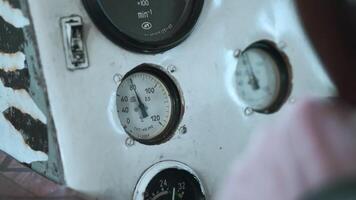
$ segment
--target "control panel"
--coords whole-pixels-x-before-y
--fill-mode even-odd
[[[39,1],[30,0],[29,3],[39,47],[53,117],[57,131],[67,186],[99,199],[162,200],[166,199],[193,200],[213,199],[232,164],[240,159],[258,129],[278,123],[288,109],[305,97],[328,97],[334,95],[335,90],[310,44],[301,24],[293,1],[277,0],[85,0]]]

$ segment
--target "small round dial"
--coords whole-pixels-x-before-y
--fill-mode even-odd
[[[144,144],[158,144],[169,138],[174,132],[180,120],[182,110],[181,107],[181,101],[178,89],[170,77],[166,73],[151,65],[144,64],[136,68],[124,77],[117,90],[117,110],[120,121],[127,134],[128,134],[134,139]]]
[[[289,88],[289,78],[288,65],[279,51],[267,42],[260,42],[252,45],[239,55],[238,64],[236,70],[236,87],[238,95],[243,103],[247,106],[258,112],[269,113],[276,111],[282,104],[288,94]]]
[[[133,200],[201,200],[205,200],[205,193],[203,188],[201,182],[196,174],[187,166],[179,162],[171,161],[163,161],[153,166],[147,170],[141,178],[136,187]]]

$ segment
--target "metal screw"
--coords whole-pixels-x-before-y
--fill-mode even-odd
[[[244,110],[244,114],[247,116],[251,116],[254,112],[254,110],[252,108],[248,107]]]
[[[179,128],[179,132],[182,136],[183,135],[187,133],[187,129],[186,125],[184,125]]]
[[[172,65],[169,65],[167,68],[167,70],[171,73],[173,73],[177,71],[177,70],[176,66]]]
[[[242,54],[242,50],[240,49],[236,49],[233,54],[235,56],[233,57],[238,57]]]
[[[289,103],[293,104],[296,103],[296,99],[293,97],[292,96],[289,100]]]
[[[114,74],[113,78],[114,82],[118,85],[121,81],[123,77],[121,74]]]
[[[127,147],[131,147],[134,146],[135,142],[132,138],[128,137],[127,139],[126,137],[125,143]]]
[[[287,46],[286,42],[282,41],[281,42],[280,41],[278,45],[279,49],[283,50],[283,49],[287,48]]]

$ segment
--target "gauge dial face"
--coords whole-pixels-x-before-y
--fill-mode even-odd
[[[205,200],[205,193],[199,178],[197,176],[189,167],[181,163],[173,161],[164,161],[157,164],[148,169],[143,175],[136,186],[133,200],[136,200],[200,200]]]
[[[277,50],[273,49],[269,46],[263,45],[257,45],[249,48],[240,55],[236,71],[236,87],[238,95],[243,103],[247,106],[259,112],[268,112],[271,110],[275,110],[278,105],[285,96],[289,87],[289,76],[287,66],[283,60],[282,56],[277,54]]]
[[[136,71],[125,76],[118,88],[117,93],[117,110],[120,121],[127,134],[128,134],[134,139],[142,143],[153,144],[159,143],[173,133],[179,120],[180,111],[178,110],[176,105],[180,102],[179,97],[175,88],[169,88],[164,80],[169,80],[167,79],[161,79],[158,74],[155,74],[148,71],[144,71],[136,70]],[[160,76],[164,76],[162,71]]]
[[[166,47],[179,41],[187,35],[193,27],[196,22],[202,8],[203,0],[83,0],[94,21],[97,21],[98,28],[104,29],[104,33],[109,34],[110,37],[122,44],[127,45],[130,41],[132,49],[136,45],[141,46],[143,51],[145,50],[152,51],[159,46]],[[109,28],[104,26],[105,21],[112,26]]]
[[[202,193],[200,187],[200,185],[195,177],[187,171],[172,168],[164,170],[156,175],[151,181],[147,187],[144,196],[144,200],[173,200],[171,199],[180,200],[202,200]]]
[[[153,42],[163,40],[169,37],[170,33],[178,29],[187,18],[190,15],[184,15],[185,12],[191,12],[193,0],[117,0],[102,0],[100,3],[107,16],[109,16],[113,24],[120,30],[126,34],[129,35],[138,40]]]

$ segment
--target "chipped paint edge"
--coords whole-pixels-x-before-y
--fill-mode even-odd
[[[20,9],[14,8],[11,6],[9,2],[4,0],[0,0],[0,16],[6,21],[17,28],[22,28],[30,24],[30,23],[29,19],[25,17]]]
[[[19,131],[14,128],[10,122],[6,120],[2,113],[0,115],[0,131],[1,129],[0,138],[0,149],[9,154],[21,162],[29,163],[48,160],[48,156],[45,152],[35,151],[26,144],[22,135]],[[37,119],[46,124],[47,122],[47,118],[39,108],[28,93],[24,90],[14,90],[14,89],[5,87],[0,80],[0,111],[3,112],[7,109],[12,106],[16,107],[26,112],[36,119]],[[20,9],[13,8],[8,1],[0,0],[0,16],[8,23],[17,28],[22,28],[30,24],[29,19],[25,17]],[[24,69],[26,57],[24,53],[20,52],[17,52],[12,54],[0,53],[0,68],[6,71],[11,71]]]

